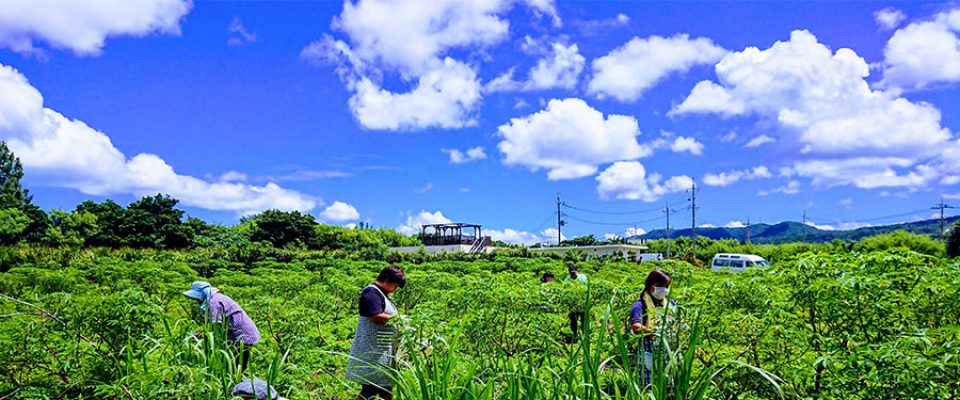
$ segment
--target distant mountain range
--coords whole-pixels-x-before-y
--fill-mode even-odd
[[[806,225],[806,241],[818,243],[831,241],[835,239],[852,240],[858,240],[864,237],[901,230],[936,237],[940,236],[940,225],[939,218],[914,222],[877,226],[872,226],[849,230],[831,230],[819,229],[810,225]],[[798,222],[788,221],[775,224],[758,223],[750,226],[750,239],[752,243],[767,244],[773,244],[802,241],[804,236],[804,225]],[[747,237],[747,227],[697,227],[697,235],[715,239],[733,239],[745,241]],[[665,237],[665,230],[657,229],[635,237],[646,239],[660,239]],[[691,236],[690,228],[671,229],[671,237]],[[945,218],[947,229],[957,221],[960,221],[960,216]]]

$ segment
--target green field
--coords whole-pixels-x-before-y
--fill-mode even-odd
[[[960,262],[901,248],[839,251],[828,246],[762,246],[775,267],[736,274],[712,272],[683,262],[633,264],[624,261],[536,258],[517,250],[481,256],[457,255],[430,257],[415,254],[397,262],[408,272],[409,284],[393,296],[402,314],[408,317],[396,395],[406,399],[511,399],[694,398],[692,386],[706,388],[706,398],[956,398],[960,392]],[[182,250],[52,248],[22,245],[0,248],[0,290],[5,296],[0,303],[0,394],[16,398],[229,398],[225,394],[236,380],[224,343],[211,332],[203,341],[193,337],[195,304],[179,294],[195,279],[206,279],[239,302],[257,323],[265,339],[255,349],[249,373],[271,381],[288,398],[352,399],[358,389],[343,376],[356,321],[356,296],[388,262],[324,251],[243,247]],[[690,363],[677,365],[656,393],[644,389],[636,382],[635,336],[625,333],[625,318],[652,267],[667,269],[674,277],[671,296],[682,306],[676,360]],[[590,276],[589,288],[557,282],[541,287],[537,276],[543,271],[563,272],[570,262]],[[590,305],[589,332],[582,338],[572,336],[566,323],[568,309]],[[691,335],[701,334],[696,349],[689,346]]]

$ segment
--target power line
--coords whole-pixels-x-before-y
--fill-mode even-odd
[[[563,213],[563,216],[572,220],[585,223],[598,225],[613,226],[632,226],[651,222],[659,220],[665,218],[662,216],[646,220],[639,221],[625,222],[610,222],[589,220],[565,213]]]
[[[540,229],[549,224],[551,220],[555,217],[555,213],[551,212],[547,217],[547,218],[543,220],[540,224],[536,226],[537,227],[531,231],[535,233],[540,231]]]
[[[866,223],[880,221],[888,219],[910,216],[920,213],[926,212],[927,208],[907,212],[863,219],[857,220],[856,221],[839,219],[839,218],[834,219],[808,216],[808,220],[822,223],[853,222]],[[946,207],[950,209],[955,207]]]
[[[660,208],[655,208],[643,210],[631,211],[602,211],[582,208],[571,205],[567,203],[563,203],[562,206],[575,210],[583,212],[599,214],[610,215],[623,215],[640,214],[660,211]]]

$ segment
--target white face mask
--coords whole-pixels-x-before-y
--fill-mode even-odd
[[[659,300],[666,298],[669,293],[669,288],[663,287],[654,287],[654,289],[652,295],[655,298]]]

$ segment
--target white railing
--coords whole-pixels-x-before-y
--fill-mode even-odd
[[[472,254],[481,252],[484,246],[484,238],[482,237],[477,239],[472,243],[472,244],[470,249],[468,253]]]

